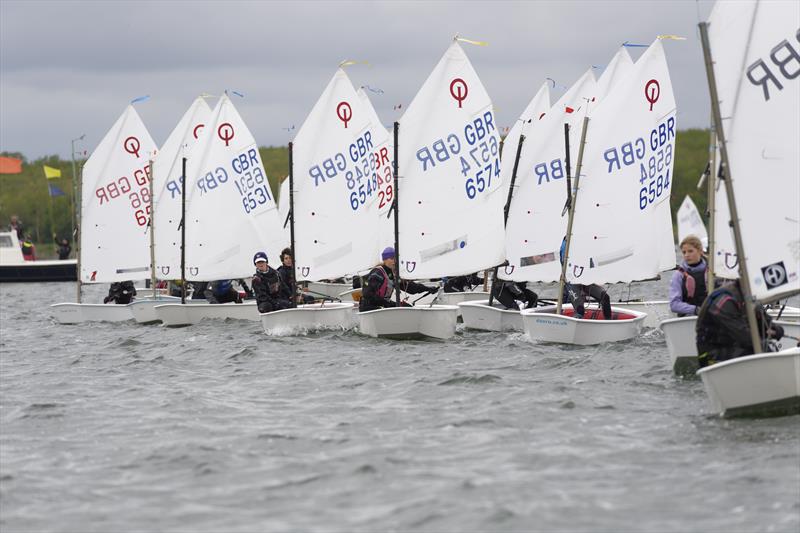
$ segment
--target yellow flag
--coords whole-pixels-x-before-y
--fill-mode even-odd
[[[60,178],[61,176],[61,170],[44,165],[43,167],[44,169],[44,173],[47,179],[51,179]]]

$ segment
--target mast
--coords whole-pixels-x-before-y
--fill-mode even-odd
[[[519,140],[516,153],[507,199],[504,208],[504,228],[507,224],[507,222],[517,174],[521,151],[525,138],[525,136],[521,134]],[[495,265],[493,273],[493,283],[497,282],[498,267]],[[490,292],[488,305],[491,307],[493,303],[493,292]],[[485,276],[485,286],[487,277]]]
[[[151,284],[153,299],[157,298],[156,280],[155,261],[154,238],[154,206],[153,163],[152,158],[149,162],[150,177],[148,187],[149,187],[150,203],[150,214],[149,218],[150,234],[150,250],[151,272]]]
[[[561,266],[561,272],[559,284],[556,314],[560,316],[562,309],[564,288],[566,280],[566,271],[568,260],[576,205],[584,150],[586,134],[588,128],[589,118],[585,116],[583,122],[576,169],[575,182],[575,190],[574,195],[569,191],[568,219],[564,257]],[[568,125],[565,124],[565,135],[567,156],[569,154],[568,131]],[[569,159],[567,159],[568,177],[569,175]]]
[[[76,250],[76,297],[77,303],[81,303],[82,299],[81,263],[81,237],[82,215],[82,172],[83,168],[82,165],[80,174],[77,178],[77,183],[76,187],[77,193],[76,201],[80,202],[76,205],[76,234],[75,238]]]
[[[290,245],[292,256],[292,278],[295,283],[295,289],[297,289],[296,268],[297,259],[295,253],[295,229],[294,206],[293,192],[294,188],[293,179],[293,142],[289,142],[288,149],[289,147],[289,208],[290,236]],[[297,303],[297,296],[296,292],[292,296],[292,307],[296,307]]]
[[[739,260],[739,270],[740,286],[745,303],[746,313],[754,354],[762,353],[762,349],[755,312],[755,304],[751,290],[738,215],[732,183],[732,176],[722,122],[714,70],[708,35],[708,26],[706,22],[701,22],[699,26],[709,89],[714,126],[720,149],[725,180],[724,184],[728,202],[736,249]]]
[[[186,185],[187,179],[186,175],[187,157],[182,157],[182,184],[181,207],[181,304],[186,304],[186,287],[185,264],[186,224]]]
[[[716,134],[713,123],[713,116],[712,121],[710,135],[710,144],[709,173],[707,177],[708,234],[709,234],[708,244],[707,279],[707,289],[709,293],[713,290],[715,277],[715,251],[716,247],[715,238],[715,226],[716,210],[715,195],[717,183],[716,176],[717,167],[716,154]]]
[[[393,163],[394,171],[394,200],[392,208],[394,211],[394,237],[395,259],[395,295],[397,307],[400,307],[400,265],[399,242],[399,174],[398,151],[399,122],[395,121],[393,131],[394,153],[394,159]]]

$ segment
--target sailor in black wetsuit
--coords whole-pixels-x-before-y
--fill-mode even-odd
[[[696,342],[698,354],[698,363],[701,368],[721,361],[754,354],[754,350],[743,297],[738,279],[712,291],[699,310],[696,328]],[[762,351],[769,351],[768,339],[780,340],[784,333],[782,326],[773,323],[771,318],[759,304],[756,308],[756,316]]]
[[[136,294],[136,290],[132,281],[124,281],[122,282],[115,282],[111,284],[108,295],[104,298],[103,303],[105,304],[111,302],[118,304],[129,304]]]
[[[254,263],[257,269],[252,279],[252,287],[256,297],[257,306],[260,313],[265,313],[293,307],[292,302],[287,298],[288,290],[283,283],[276,270],[272,268],[268,265],[268,259],[265,252],[257,252],[254,256]]]

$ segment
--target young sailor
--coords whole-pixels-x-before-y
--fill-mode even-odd
[[[711,293],[700,308],[696,328],[696,341],[699,366],[704,367],[726,360],[753,354],[754,350],[745,309],[744,299],[737,279],[722,286]],[[772,319],[759,304],[756,309],[756,315],[762,349],[768,351],[767,339],[781,340],[784,332],[780,325],[772,323]]]
[[[534,292],[527,288],[526,283],[518,282],[497,280],[493,285],[492,289],[492,293],[495,299],[508,309],[519,310],[518,301],[524,302],[525,309],[536,307],[538,300],[538,295]]]
[[[238,303],[242,303],[241,297],[236,289],[234,289],[233,284],[231,280],[217,280],[210,283],[205,290],[205,296],[210,304],[219,304],[233,302]]]
[[[707,264],[702,254],[702,244],[699,238],[693,235],[688,235],[681,241],[680,246],[683,260],[674,273],[671,280],[669,289],[670,309],[680,317],[690,315],[697,315],[701,306],[707,295],[706,278]]]
[[[292,304],[286,296],[288,290],[282,282],[276,270],[272,268],[268,265],[268,259],[265,252],[261,251],[255,254],[253,260],[256,267],[256,271],[252,279],[252,285],[256,298],[257,306],[260,313],[265,313],[278,310],[291,308]]]
[[[111,284],[108,294],[103,301],[104,304],[111,302],[118,304],[129,304],[137,293],[137,292],[132,281],[125,281],[121,282],[115,282]]]
[[[297,289],[297,284],[294,277],[293,256],[291,249],[287,247],[283,249],[280,256],[281,264],[277,271],[284,285],[288,290],[286,297],[291,300],[292,296],[296,299],[297,303],[313,303],[314,297],[307,294],[299,293]]]
[[[359,311],[363,312],[388,307],[397,307],[392,297],[395,286],[394,270],[396,265],[396,255],[393,247],[386,247],[381,254],[382,262],[374,267],[366,277],[365,281],[362,285],[362,294],[359,304]],[[415,294],[427,292],[435,292],[438,288],[424,285],[413,281],[401,280],[401,289],[410,294]],[[410,306],[406,303],[401,305]]]
[[[564,301],[572,304],[575,318],[583,318],[585,311],[585,300],[590,297],[599,302],[603,313],[604,319],[610,320],[614,317],[611,309],[610,298],[604,288],[596,284],[585,285],[581,284],[566,283],[564,287]],[[566,246],[566,237],[563,238],[560,250],[560,260],[563,265]]]

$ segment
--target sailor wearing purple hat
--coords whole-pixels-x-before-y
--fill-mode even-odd
[[[388,307],[396,307],[396,303],[391,299],[395,286],[395,279],[394,272],[396,265],[396,253],[394,247],[385,247],[381,254],[382,262],[371,270],[362,284],[362,296],[359,303],[359,311],[363,312]],[[438,287],[430,287],[413,281],[401,280],[400,285],[402,290],[410,294],[427,293],[438,291]],[[409,306],[404,301],[401,305]]]

